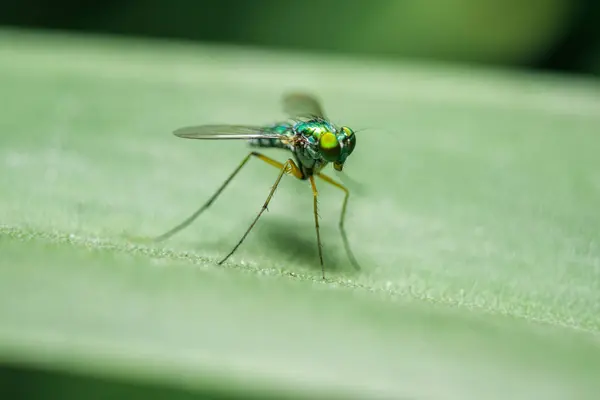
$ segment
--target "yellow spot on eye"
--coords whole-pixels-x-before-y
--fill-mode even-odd
[[[339,145],[336,137],[333,133],[329,132],[326,132],[321,135],[320,140],[320,144],[322,148],[327,149],[331,149],[336,147]]]
[[[353,132],[348,128],[348,127],[345,126],[341,127],[342,132],[348,137],[352,135]]]

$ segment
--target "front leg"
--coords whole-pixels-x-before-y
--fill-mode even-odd
[[[326,175],[318,173],[318,176],[326,182],[336,187],[341,190],[345,192],[339,223],[339,228],[345,248],[348,257],[351,263],[356,270],[362,270],[352,251],[346,234],[344,225],[346,212],[349,196],[349,191],[346,187],[332,179],[332,178]]]

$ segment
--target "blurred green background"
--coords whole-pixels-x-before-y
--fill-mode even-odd
[[[426,68],[421,71],[418,65],[412,70],[411,62],[427,65],[438,63],[482,65],[502,68],[597,76],[600,72],[600,2],[593,0],[384,0],[375,1],[355,0],[290,0],[286,1],[268,0],[207,0],[203,1],[181,0],[118,0],[90,1],[56,0],[51,2],[40,0],[4,1],[0,5],[0,27],[67,31],[79,34],[104,34],[119,36],[157,38],[176,43],[184,41],[216,44],[254,46],[281,50],[267,60],[257,60],[244,54],[236,56],[235,49],[220,58],[211,58],[215,54],[207,46],[197,53],[188,48],[167,48],[169,43],[148,45],[128,59],[130,42],[109,45],[101,41],[91,45],[67,41],[62,37],[48,40],[48,54],[43,51],[46,41],[25,37],[11,43],[12,34],[4,34],[0,43],[6,59],[1,66],[7,74],[1,77],[5,96],[13,99],[12,110],[5,107],[5,141],[0,143],[7,147],[11,144],[25,154],[33,154],[44,149],[42,141],[29,141],[30,127],[21,126],[20,122],[28,117],[30,108],[35,108],[38,129],[32,131],[50,141],[64,134],[73,151],[84,159],[100,148],[98,159],[82,166],[81,170],[88,174],[93,166],[97,180],[90,179],[90,187],[98,187],[97,191],[108,192],[110,185],[101,182],[112,182],[118,172],[130,178],[125,184],[131,190],[122,193],[124,207],[119,209],[108,195],[98,201],[102,221],[115,219],[114,231],[130,226],[126,216],[135,215],[130,225],[139,228],[142,220],[154,229],[165,226],[176,217],[173,210],[167,215],[164,207],[158,214],[164,219],[160,224],[139,209],[139,204],[148,197],[156,196],[159,191],[175,197],[173,187],[188,189],[183,182],[173,182],[172,175],[167,175],[170,186],[154,188],[161,181],[147,169],[142,170],[143,160],[158,170],[164,167],[157,164],[151,149],[158,149],[156,158],[163,157],[169,160],[167,171],[176,171],[176,162],[184,163],[187,171],[203,166],[196,157],[196,148],[172,141],[167,132],[174,122],[197,118],[196,123],[215,115],[230,115],[230,107],[241,111],[240,120],[244,117],[244,106],[257,98],[262,106],[252,105],[261,117],[276,107],[275,94],[295,71],[299,82],[322,82],[324,94],[336,92],[339,98],[327,104],[348,116],[363,114],[355,121],[384,122],[386,128],[396,128],[396,117],[401,109],[403,136],[394,136],[393,144],[400,143],[413,151],[412,165],[406,161],[398,166],[402,171],[380,168],[392,175],[396,173],[409,188],[398,191],[398,198],[406,203],[397,208],[400,221],[415,221],[415,226],[428,226],[419,217],[432,215],[431,209],[411,214],[410,206],[412,181],[413,204],[425,203],[420,196],[430,200],[435,214],[437,196],[444,199],[439,204],[466,210],[472,194],[475,214],[463,212],[485,228],[485,222],[479,222],[480,215],[499,222],[488,223],[492,244],[505,247],[498,251],[502,255],[490,256],[489,274],[499,279],[479,279],[480,261],[468,258],[470,253],[457,251],[457,260],[467,256],[465,281],[471,296],[494,299],[496,289],[526,310],[533,307],[533,317],[539,311],[530,304],[543,305],[539,310],[554,309],[559,322],[571,312],[575,321],[584,320],[588,315],[580,312],[580,308],[588,309],[593,333],[597,324],[594,310],[597,305],[598,269],[590,271],[580,259],[572,262],[577,268],[564,269],[572,274],[582,272],[578,282],[573,278],[563,287],[559,278],[542,271],[544,263],[557,265],[556,271],[562,271],[565,258],[555,257],[554,232],[538,236],[533,244],[517,241],[524,233],[512,242],[511,224],[503,224],[505,218],[519,219],[514,224],[520,232],[523,220],[530,218],[532,227],[539,220],[577,233],[564,236],[577,239],[582,243],[595,243],[595,214],[591,211],[596,205],[595,189],[584,192],[593,185],[582,179],[574,184],[581,184],[583,195],[569,191],[570,180],[596,168],[592,154],[599,147],[590,134],[596,127],[599,101],[589,80],[581,81],[578,86],[567,80],[556,83],[539,80],[528,89],[534,75],[488,76],[471,76],[473,69],[465,69],[468,79],[454,70],[446,76]],[[123,380],[103,379],[81,367],[81,375],[71,375],[73,367],[64,371],[57,368],[37,369],[26,363],[15,362],[0,366],[0,399],[55,397],[62,398],[107,398],[181,399],[196,398],[198,392],[186,390],[184,385],[163,386],[159,378],[156,387],[145,380],[141,383],[124,373]],[[36,186],[36,191],[31,189],[40,169],[32,167],[29,179],[18,179],[24,192],[31,196],[25,203],[19,191],[5,192],[6,203],[24,210],[28,204],[51,204],[45,207],[30,207],[40,212],[42,221],[52,221],[51,208],[70,214],[67,202],[81,201],[81,188],[69,181],[63,180],[64,187],[74,192],[46,203],[43,190]],[[434,287],[433,302],[446,296],[460,303],[463,299],[449,290],[461,287],[463,281],[456,283],[451,279],[463,278],[460,269],[448,269],[447,276],[440,276],[438,265],[433,270],[419,269],[419,264],[407,262],[395,270],[399,275],[398,282],[420,281],[428,297]],[[555,369],[561,374],[580,377],[580,369],[594,372],[598,365],[598,347],[590,345],[593,351],[584,346],[576,351],[564,351],[564,354],[575,354],[571,363],[553,353],[559,346],[551,346],[535,352],[564,364],[564,369]],[[415,313],[424,319],[412,326],[400,317],[396,322],[386,316],[385,321],[409,331],[408,338],[420,337],[423,333],[447,328],[445,323],[437,322],[419,308]],[[391,86],[384,78],[377,79],[358,63],[371,58],[402,61],[403,68],[394,69],[384,62],[375,70],[387,72],[394,82]],[[509,354],[514,358],[505,370],[512,370],[523,348],[539,342],[537,338],[524,340],[517,334],[507,334],[503,343],[511,343]],[[346,72],[348,79],[331,83],[329,78],[343,69],[337,61],[320,58],[319,54],[348,54],[356,57]],[[267,64],[280,73],[281,80],[273,79],[275,86],[254,84],[262,75],[252,75],[253,65],[266,69]],[[465,184],[455,194],[452,182],[444,191],[444,179],[437,171],[444,171],[446,163],[452,166],[457,183]],[[249,63],[245,70],[248,76],[240,78],[241,88],[231,89],[225,82],[238,75],[237,65],[243,62]],[[450,347],[456,342],[470,344],[468,335],[459,330],[455,337],[445,337],[439,342]],[[422,169],[433,176],[431,187],[424,187],[412,176]],[[580,343],[573,332],[556,334],[558,343]],[[114,159],[124,160],[122,170],[106,167],[114,161],[113,146],[125,154]],[[511,260],[503,261],[515,247],[528,269]],[[190,72],[177,82],[178,62],[188,62]],[[433,243],[438,227],[413,241]],[[225,398],[227,390],[212,392],[204,387],[204,398]],[[149,80],[137,82],[132,77],[147,65]],[[465,331],[473,330],[495,343],[484,327],[471,328],[467,323]],[[555,151],[531,158],[531,153],[541,147],[540,143]],[[470,224],[455,216],[457,229],[469,233]],[[475,255],[480,250],[466,234],[462,250],[473,247]],[[403,89],[390,91],[387,106],[378,96],[390,87]],[[503,192],[488,181],[497,180],[496,172],[507,189]],[[69,158],[57,152],[65,170],[70,170]],[[406,260],[415,260],[427,252],[416,249]],[[463,95],[463,104],[451,104],[455,92]],[[306,283],[303,301],[313,296],[312,287]],[[383,331],[391,342],[396,344],[395,330]],[[442,221],[452,220],[440,206],[438,218]],[[130,98],[125,99],[118,90],[128,84]],[[375,282],[382,285],[389,277],[389,268]],[[430,92],[420,98],[421,88],[431,81]],[[198,100],[197,94],[203,90],[211,94],[211,98]],[[113,141],[126,143],[131,139],[136,146],[114,146]],[[259,261],[268,268],[272,255],[268,254]],[[371,84],[371,96],[356,102]],[[138,192],[133,182],[138,180],[148,187]],[[306,348],[293,341],[291,348],[302,353]],[[540,205],[529,206],[529,198],[542,198]],[[590,377],[584,391],[594,392],[595,388]],[[309,56],[285,53],[295,50],[314,53]],[[54,57],[54,49],[62,49],[64,60]],[[462,368],[464,375],[477,370],[477,363],[470,368]],[[216,167],[228,168],[229,159],[222,159]],[[46,136],[45,126],[56,127],[55,132]],[[195,282],[190,292],[206,290]],[[597,259],[593,248],[589,252],[590,264]],[[303,67],[309,77],[316,76],[316,81],[300,76]],[[216,76],[215,81],[198,79],[204,75]],[[148,154],[138,151],[140,142],[145,144]],[[56,301],[57,314],[62,315],[62,303]],[[47,282],[62,282],[60,277],[52,281],[44,281],[44,287],[53,287]],[[551,364],[542,356],[536,365]],[[18,46],[24,46],[34,54],[30,57]],[[20,58],[14,67],[10,67],[11,57]],[[411,240],[412,231],[402,239],[404,244]],[[50,290],[49,299],[62,298]],[[501,359],[502,350],[489,352]],[[69,232],[66,218],[61,232]],[[556,246],[558,254],[570,246]],[[460,358],[452,355],[446,359],[461,362]],[[447,370],[462,370],[449,363]],[[438,242],[451,235],[440,233]],[[18,315],[7,302],[5,309]],[[101,229],[91,223],[85,229]],[[445,254],[442,263],[449,266],[449,260]],[[87,328],[88,320],[79,315],[80,319]],[[138,331],[151,331],[145,324]],[[47,61],[49,65],[42,65],[32,61]],[[515,274],[502,280],[496,276],[510,276],[511,270]],[[87,206],[93,209],[95,203],[88,200]],[[169,203],[175,209],[182,206],[178,203]],[[168,365],[158,372],[166,375]],[[56,150],[53,143],[46,144],[51,150]],[[27,282],[28,274],[23,272],[23,282]],[[556,293],[567,295],[570,303]],[[380,105],[368,108],[369,101]],[[132,343],[142,337],[132,335]],[[89,315],[89,321],[95,321],[96,315]],[[54,193],[56,186],[52,186],[47,193]],[[65,296],[64,304],[68,304],[71,297]],[[367,275],[365,287],[372,283]],[[480,164],[488,165],[489,169],[479,168]],[[129,287],[124,287],[122,293],[129,293]],[[236,104],[234,99],[241,93],[241,97]],[[513,266],[514,270],[505,267],[504,263]],[[497,310],[506,304],[498,302]],[[368,347],[357,346],[357,352]],[[438,98],[447,99],[437,105]],[[499,92],[501,101],[494,101]],[[573,134],[569,137],[563,135],[566,131]],[[56,230],[56,223],[47,222]],[[465,314],[472,311],[463,306]],[[77,148],[78,140],[85,144]],[[523,283],[523,277],[533,277]],[[197,380],[196,375],[191,375],[190,380]],[[231,383],[222,386],[230,390]],[[423,388],[431,383],[424,380]],[[372,161],[366,157],[362,164]],[[372,228],[370,220],[365,229]],[[479,139],[479,132],[487,133]],[[529,182],[540,182],[537,187]],[[361,83],[356,89],[352,83]],[[164,152],[166,142],[170,148]],[[380,246],[386,250],[393,246]],[[213,221],[221,222],[216,215]],[[104,66],[109,71],[103,75]],[[389,143],[385,150],[391,152]],[[519,253],[519,246],[526,250]],[[144,297],[142,304],[149,304]],[[345,297],[339,304],[346,304]],[[410,253],[410,245],[404,249]],[[162,109],[163,104],[172,105]],[[409,342],[404,349],[412,347]],[[83,61],[76,57],[82,54]],[[450,391],[445,398],[452,397]],[[94,70],[95,62],[100,65]],[[0,219],[0,224],[8,222]],[[507,227],[503,232],[499,227]],[[589,356],[590,361],[581,355]],[[479,178],[480,169],[484,171]]]
[[[60,29],[139,36],[146,36],[312,50],[377,55],[396,58],[438,60],[453,62],[471,62],[590,74],[597,74],[600,69],[600,30],[597,23],[600,18],[600,4],[594,0],[386,0],[371,1],[361,0],[291,0],[287,1],[267,0],[248,1],[240,0],[206,0],[202,1],[180,0],[115,0],[75,2],[71,0],[28,0],[19,2],[4,2],[0,7],[0,24],[13,26]]]

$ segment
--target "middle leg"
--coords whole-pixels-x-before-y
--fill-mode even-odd
[[[264,212],[267,208],[284,174],[290,174],[296,177],[303,177],[302,172],[292,159],[288,159],[282,166],[279,174],[267,198],[260,211],[251,224],[242,237],[228,255],[217,263],[220,265],[226,261],[235,252],[245,239],[259,219]]]
[[[309,178],[313,194],[313,204],[315,224],[317,240],[318,252],[321,266],[322,270],[322,276],[325,280],[325,273],[322,252],[322,246],[321,242],[319,225],[318,208],[318,193],[314,179],[314,176],[311,175]]]

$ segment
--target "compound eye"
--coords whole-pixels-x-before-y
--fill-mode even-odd
[[[338,160],[341,154],[341,147],[339,142],[335,135],[331,132],[325,132],[320,136],[319,141],[319,147],[322,155],[325,160],[330,162],[334,162]]]
[[[340,128],[342,132],[345,136],[344,142],[346,149],[347,147],[348,154],[352,153],[355,147],[356,143],[356,136],[354,132],[349,128],[344,126]]]
[[[340,128],[343,134],[348,137],[354,134],[354,133],[350,128],[346,126],[343,126]]]

